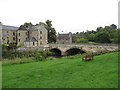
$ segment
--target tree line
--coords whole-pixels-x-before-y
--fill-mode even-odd
[[[73,43],[91,43],[89,42],[93,43],[91,42],[98,43],[114,43],[115,44],[120,43],[120,39],[119,41],[120,35],[120,28],[119,30],[115,24],[111,24],[113,25],[103,27],[99,27],[94,31],[95,30],[89,31],[88,29],[85,33],[84,31],[82,32],[77,32],[73,34]]]

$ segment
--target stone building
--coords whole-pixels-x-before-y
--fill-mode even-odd
[[[12,26],[2,25],[2,43],[5,44],[11,44],[9,43],[15,44],[26,47],[33,47],[47,44],[48,40],[47,39],[47,31],[44,25],[44,23],[40,22],[42,23],[37,24],[39,25],[34,25],[24,29],[19,29],[19,27]]]
[[[28,28],[28,30],[26,30],[26,38],[24,42],[24,46],[28,46],[26,47],[30,46],[34,46],[35,48],[35,46],[46,45],[48,41],[47,39],[48,39],[47,35],[48,35],[47,31],[44,25],[44,23],[40,23],[37,25],[35,25]]]
[[[60,34],[58,33],[57,39],[57,43],[60,44],[72,44],[72,33],[70,32],[68,33]]]
[[[2,43],[5,44],[10,44],[11,43],[16,44],[16,39],[17,41],[16,36],[16,32],[18,28],[19,27],[5,25],[2,25]]]

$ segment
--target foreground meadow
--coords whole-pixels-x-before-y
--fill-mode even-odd
[[[72,56],[68,57],[58,58],[49,59],[45,61],[36,62],[26,63],[25,64],[3,65],[3,80],[2,82],[3,88],[117,88],[118,86],[118,52],[112,52],[114,53],[109,53],[101,55],[95,56],[93,61],[86,62],[82,62],[81,59],[81,55]]]

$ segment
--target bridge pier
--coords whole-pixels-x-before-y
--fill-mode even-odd
[[[65,54],[65,52],[61,51],[61,56],[64,56]]]

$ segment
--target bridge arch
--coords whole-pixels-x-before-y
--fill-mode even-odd
[[[52,48],[51,50],[50,48],[50,52],[53,52],[53,56],[57,57],[61,57],[62,55],[62,53],[60,49],[56,48]]]
[[[65,53],[66,57],[67,56],[71,55],[82,54],[86,52],[81,49],[77,48],[71,48],[65,51]]]

